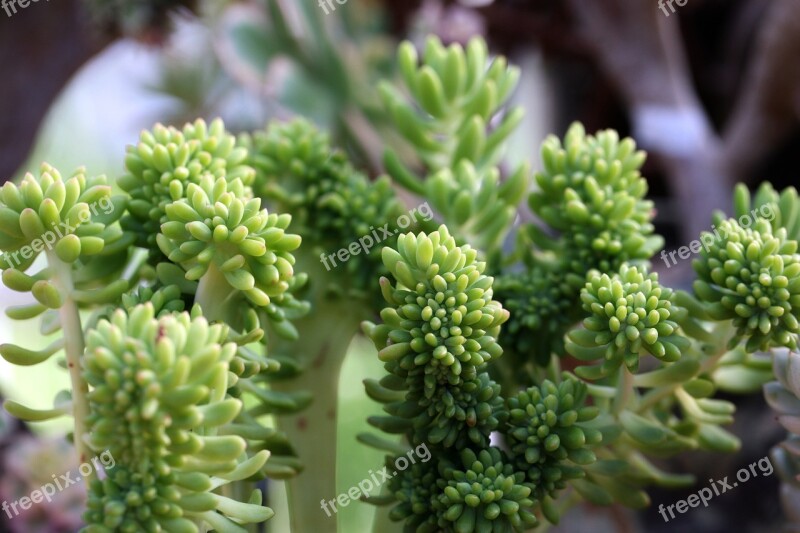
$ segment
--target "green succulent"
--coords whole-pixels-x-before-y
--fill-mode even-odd
[[[689,347],[690,341],[680,333],[678,324],[669,318],[675,311],[671,289],[659,286],[657,273],[645,274],[635,267],[623,265],[618,273],[611,277],[606,274],[592,276],[581,293],[584,310],[590,315],[583,321],[584,329],[577,329],[570,332],[566,348],[569,353],[584,361],[603,359],[603,363],[595,369],[597,376],[607,375],[623,364],[632,372],[636,372],[641,355],[648,353],[665,362],[673,362],[680,359],[682,350]]]
[[[398,237],[397,249],[383,248],[383,262],[396,281],[394,286],[385,277],[380,281],[384,297],[390,305],[380,313],[385,324],[378,326],[368,324],[366,329],[380,351],[379,358],[387,363],[387,369],[396,369],[410,381],[418,381],[424,383],[424,395],[431,399],[439,387],[446,385],[459,386],[464,382],[474,379],[483,364],[500,356],[503,351],[494,338],[501,324],[508,319],[508,313],[492,297],[492,278],[484,275],[485,263],[477,261],[477,252],[468,246],[458,247],[445,226],[430,234],[403,234]]]
[[[797,347],[797,336],[800,331],[800,259],[797,241],[787,239],[785,227],[773,231],[769,221],[757,219],[750,228],[743,228],[734,219],[721,222],[718,229],[719,239],[709,232],[703,234],[711,244],[701,252],[700,258],[693,263],[698,276],[693,288],[699,299],[706,303],[709,315],[716,320],[731,320],[737,331],[729,343],[730,349],[743,340],[748,351],[764,350],[776,346]]]
[[[390,519],[397,522],[402,521],[406,530],[421,533],[428,532],[432,533],[438,530],[434,507],[437,494],[437,476],[436,466],[428,462],[411,465],[408,469],[400,471],[389,480],[388,486],[390,491],[397,503],[391,510],[389,514]]]
[[[389,147],[384,154],[384,165],[394,180],[414,193],[429,198],[445,224],[456,234],[461,242],[466,242],[488,254],[498,253],[508,229],[515,220],[517,207],[530,185],[528,164],[521,164],[502,182],[497,166],[506,142],[521,121],[524,112],[518,106],[504,113],[503,108],[518,82],[520,69],[508,65],[504,57],[489,58],[486,42],[479,38],[472,39],[465,49],[458,43],[445,47],[438,38],[430,37],[420,58],[413,44],[406,42],[399,47],[398,60],[404,91],[387,82],[382,83],[379,87],[384,106],[396,130],[415,151],[419,161],[404,163],[398,152]],[[418,166],[422,163],[423,177],[419,177],[407,165]]]
[[[136,291],[123,295],[121,299],[121,308],[129,312],[139,305],[148,303],[153,306],[154,312],[157,317],[174,313],[179,313],[185,310],[186,304],[182,298],[180,288],[176,285],[170,285],[155,290],[152,288],[144,286],[139,287]]]
[[[444,168],[431,175],[425,182],[425,197],[430,199],[433,206],[456,235],[479,250],[493,251],[502,245],[508,228],[517,216],[517,207],[527,191],[529,179],[529,170],[524,164],[512,175],[501,183],[499,170],[493,167],[480,174],[473,163],[466,159],[462,159],[452,168]]]
[[[290,122],[272,122],[263,130],[241,138],[241,144],[250,150],[249,162],[257,171],[255,190],[262,198],[282,211],[292,213],[295,226],[304,239],[304,252],[310,261],[319,261],[336,276],[337,282],[329,284],[327,291],[364,296],[368,281],[383,273],[379,251],[381,247],[393,243],[397,220],[405,214],[386,176],[372,181],[353,168],[343,152],[331,147],[328,136],[307,120],[296,119]],[[361,243],[350,260],[343,261],[335,254],[342,249],[353,249],[356,242]]]
[[[260,199],[247,199],[243,194],[243,186],[240,180],[231,181],[206,175],[197,184],[189,183],[185,197],[166,206],[166,219],[157,238],[160,249],[170,260],[186,269],[186,280],[199,280],[211,272],[210,277],[222,276],[232,290],[239,291],[256,307],[268,307],[273,300],[279,301],[287,290],[294,272],[293,267],[295,260],[291,252],[299,247],[301,239],[298,235],[286,233],[292,216],[271,214],[261,207]]]
[[[155,253],[154,263],[159,259],[156,239],[163,223],[167,221],[166,206],[186,197],[189,184],[199,185],[206,175],[215,180],[222,177],[229,183],[239,180],[243,189],[251,185],[255,177],[255,170],[247,165],[247,150],[237,145],[236,137],[226,132],[222,119],[216,119],[208,125],[199,119],[193,123],[187,124],[180,130],[158,124],[150,131],[142,131],[138,145],[128,147],[125,162],[127,173],[116,182],[130,197],[127,215],[122,219],[123,227],[137,235],[137,245]]]
[[[590,271],[616,272],[624,263],[645,265],[647,260],[663,243],[663,239],[653,234],[653,203],[644,199],[648,184],[639,172],[646,156],[631,139],[620,140],[615,131],[607,130],[589,136],[578,122],[569,128],[563,142],[554,136],[547,137],[540,152],[544,169],[534,177],[538,188],[529,195],[528,202],[531,209],[548,227],[524,224],[518,233],[516,259],[523,260],[524,270],[503,272],[497,277],[497,298],[513,313],[500,341],[517,362],[532,360],[537,366],[548,366],[552,355],[564,356],[564,335],[580,318],[580,295]]]
[[[192,319],[187,313],[156,318],[151,303],[134,307],[129,313],[119,310],[88,333],[83,375],[92,389],[88,395],[91,411],[88,418],[90,447],[96,451],[107,451],[115,458],[116,466],[108,472],[106,479],[92,482],[86,515],[87,533],[109,531],[176,531],[197,532],[209,527],[231,531],[235,523],[255,523],[268,519],[274,512],[260,505],[260,492],[247,503],[239,503],[210,491],[228,482],[248,478],[263,465],[269,454],[263,453],[244,462],[239,461],[246,448],[245,440],[235,435],[215,436],[216,429],[236,418],[242,407],[241,401],[225,397],[230,362],[236,351],[235,344],[225,342],[227,327],[221,324],[211,325],[202,317]]]
[[[746,220],[764,219],[770,222],[774,233],[780,228],[785,228],[789,239],[794,240],[800,240],[800,201],[797,190],[793,187],[789,187],[780,192],[776,191],[769,182],[763,182],[752,197],[746,185],[738,183],[734,190],[733,217],[743,226]],[[713,217],[716,226],[728,218],[724,213],[717,211]]]
[[[510,313],[510,317],[499,338],[501,345],[514,356],[517,361],[526,361],[531,357],[539,366],[545,366],[550,363],[551,354],[564,355],[564,334],[584,316],[578,300],[578,293],[574,290],[575,278],[565,277],[563,272],[539,266],[535,266],[520,272],[498,274],[494,285],[496,297]]]
[[[490,433],[498,428],[503,408],[503,401],[500,395],[500,386],[489,378],[485,371],[472,380],[466,381],[457,387],[451,386],[440,387],[431,399],[424,396],[424,386],[416,383],[409,384],[409,393],[406,401],[424,410],[414,418],[414,424],[424,441],[445,447],[464,448],[467,444],[484,447],[489,444]]]
[[[29,268],[41,252],[53,253],[59,260],[70,264],[82,259],[86,261],[91,255],[109,255],[127,247],[131,243],[115,223],[126,209],[124,197],[111,196],[111,188],[104,177],[87,177],[84,169],[79,169],[66,179],[53,167],[45,163],[41,166],[39,177],[28,172],[18,186],[11,182],[6,182],[0,190],[0,249],[6,253],[0,257],[0,269],[15,269],[20,274]]]
[[[441,492],[437,497],[435,506],[439,512],[438,524],[443,530],[461,533],[474,532],[484,533],[507,531],[525,531],[537,525],[538,521],[532,510],[534,503],[531,486],[524,481],[524,474],[516,471],[503,452],[495,447],[489,447],[476,452],[470,449],[463,449],[459,456],[460,461],[444,461],[439,464],[440,479],[438,483]]]
[[[329,136],[306,119],[299,118],[286,122],[273,121],[267,124],[266,128],[240,137],[239,143],[249,151],[248,162],[256,170],[255,191],[259,196],[295,207],[307,207],[309,199],[324,195],[333,171],[339,166],[346,166],[347,159],[342,152],[334,152],[331,148]],[[319,190],[307,191],[307,185],[315,185]]]
[[[598,407],[584,407],[587,391],[586,385],[573,377],[557,384],[545,379],[540,385],[520,392],[506,400],[508,415],[507,427],[504,431],[512,454],[518,462],[517,467],[527,473],[526,480],[534,486],[534,497],[541,502],[547,497],[555,498],[558,492],[566,487],[567,481],[585,476],[581,466],[596,462],[595,454],[588,448],[602,442],[602,433],[597,429],[586,427],[581,423],[593,420],[598,414]]]
[[[471,39],[465,50],[460,44],[453,44],[445,48],[437,37],[429,37],[421,58],[413,44],[405,41],[398,49],[399,70],[406,89],[413,100],[409,103],[399,90],[386,81],[379,86],[384,104],[397,132],[412,146],[430,173],[448,168],[455,169],[461,161],[469,162],[481,173],[497,164],[505,142],[521,120],[523,113],[520,108],[515,108],[502,116],[495,127],[490,130],[489,123],[498,115],[518,83],[520,72],[517,67],[509,66],[505,58],[499,55],[490,62],[486,43],[480,38]],[[422,182],[401,162],[397,153],[390,149],[386,153],[384,161],[389,174],[397,181],[419,195],[424,192]]]
[[[663,239],[653,235],[654,228],[651,222],[654,212],[652,202],[644,199],[648,184],[639,172],[646,155],[638,150],[630,137],[621,141],[614,130],[601,131],[595,135],[586,135],[584,128],[576,122],[568,130],[563,143],[555,136],[548,137],[543,144],[541,152],[544,170],[534,176],[539,189],[530,194],[529,203],[532,210],[564,239],[561,249],[570,272],[581,273],[595,267],[604,272],[617,270],[622,263],[647,259],[663,245]]]

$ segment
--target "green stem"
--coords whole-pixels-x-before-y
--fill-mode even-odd
[[[82,374],[82,359],[85,349],[85,341],[78,306],[71,296],[74,289],[71,265],[61,261],[54,252],[47,252],[47,259],[53,275],[52,281],[63,297],[63,303],[59,309],[59,313],[64,339],[64,347],[71,384],[74,422],[74,444],[81,463],[87,462],[90,458],[91,451],[84,441],[84,436],[88,435],[87,418],[89,414],[88,385]],[[87,480],[87,487],[92,480],[96,478],[96,473],[93,468]]]
[[[612,412],[615,414],[621,413],[625,408],[634,392],[634,376],[624,365],[621,366],[619,371],[620,373],[618,383],[618,393],[613,402]]]
[[[273,390],[282,391],[311,390],[314,394],[314,401],[308,408],[294,416],[278,417],[277,424],[288,436],[304,466],[303,472],[287,481],[291,530],[318,533],[336,530],[336,513],[329,516],[321,507],[321,500],[331,501],[336,499],[337,427],[338,387],[341,367],[352,339],[357,332],[362,319],[363,307],[354,302],[340,299],[331,300],[320,296],[313,301],[313,312],[295,323],[300,334],[299,340],[279,347],[276,351],[294,353],[302,360],[304,369],[298,378],[273,383]]]
[[[234,303],[238,301],[240,294],[237,290],[230,286],[217,266],[212,261],[205,275],[200,279],[195,297],[195,303],[199,304],[203,312],[203,316],[210,321],[220,321],[230,324],[234,324],[237,315]]]
[[[561,379],[561,368],[560,357],[556,355],[551,355],[551,359],[550,363],[547,368],[547,378],[554,383],[560,383]]]
[[[641,414],[654,405],[662,399],[673,394],[677,388],[682,386],[684,383],[676,383],[659,387],[649,392],[643,396],[642,400],[636,408],[636,412]],[[718,362],[727,352],[723,345],[716,354],[709,356],[701,362],[700,368],[697,373],[697,375],[712,371],[716,367]]]

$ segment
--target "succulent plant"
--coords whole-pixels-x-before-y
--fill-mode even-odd
[[[716,320],[732,320],[736,333],[730,340],[731,349],[743,339],[748,351],[764,350],[774,346],[797,347],[797,336],[800,331],[800,259],[797,241],[787,239],[786,231],[783,227],[774,231],[768,221],[758,218],[750,228],[741,227],[734,219],[721,222],[718,230],[721,237],[701,252],[701,258],[693,262],[699,278],[694,283],[695,294],[707,304],[708,313]]]
[[[252,476],[266,461],[268,453],[264,452],[244,462],[239,461],[247,446],[243,438],[235,435],[216,436],[219,427],[235,419],[242,408],[242,401],[226,397],[229,364],[236,350],[235,344],[225,342],[227,332],[224,324],[211,325],[202,317],[192,318],[186,313],[156,319],[153,305],[145,304],[134,307],[129,313],[119,310],[88,333],[84,375],[92,390],[88,395],[91,413],[87,420],[90,447],[97,452],[108,451],[118,463],[102,481],[94,480],[91,485],[86,516],[87,532],[161,530],[196,532],[208,527],[231,530],[235,523],[259,523],[274,514],[270,509],[260,506],[260,493],[248,503],[238,503],[210,491],[216,487]]]
[[[138,145],[128,147],[125,162],[127,173],[117,180],[117,184],[130,195],[128,212],[122,221],[124,227],[137,235],[137,244],[155,253],[155,263],[158,259],[156,241],[161,225],[167,221],[166,214],[167,205],[186,197],[189,184],[199,185],[203,177],[210,175],[213,180],[222,178],[229,182],[239,180],[242,188],[250,187],[256,172],[246,164],[247,150],[237,146],[236,138],[225,131],[224,123],[218,118],[209,125],[199,118],[195,123],[185,125],[182,130],[157,124],[152,131],[142,131]]]
[[[663,245],[663,239],[652,235],[653,203],[644,199],[648,184],[639,172],[646,155],[637,150],[633,139],[620,140],[616,132],[608,130],[587,136],[583,127],[576,123],[569,128],[562,143],[556,136],[550,136],[544,141],[541,152],[544,169],[534,177],[539,188],[529,196],[529,206],[547,225],[558,232],[565,241],[561,251],[568,256],[565,261],[570,272],[586,272],[592,268],[605,272],[618,270],[621,263],[647,259]]]
[[[257,171],[254,189],[267,202],[286,212],[292,213],[295,227],[304,236],[306,263],[321,262],[338,280],[325,288],[329,293],[353,296],[373,301],[365,283],[381,272],[380,247],[392,243],[397,230],[396,221],[404,212],[391,187],[389,179],[385,177],[372,181],[353,168],[344,153],[331,147],[328,137],[304,118],[285,123],[272,122],[263,130],[242,137],[240,143],[251,151],[249,162]],[[343,261],[335,255],[341,249],[352,249],[356,242],[361,243],[350,260]]]
[[[510,318],[499,339],[502,346],[509,350],[519,364],[524,365],[528,359],[532,359],[537,365],[547,366],[552,354],[564,355],[564,333],[583,317],[582,309],[575,301],[574,280],[564,276],[562,272],[538,265],[519,272],[513,272],[500,275],[496,278],[495,291],[497,297],[510,312]]]
[[[543,170],[534,176],[538,188],[528,196],[529,207],[548,227],[529,224],[522,226],[517,238],[517,257],[523,261],[523,270],[509,270],[498,275],[497,290],[498,298],[513,314],[500,341],[512,356],[507,360],[524,364],[530,360],[540,367],[548,366],[552,355],[564,356],[564,335],[582,318],[580,294],[589,279],[587,275],[594,270],[604,273],[617,272],[624,264],[641,265],[664,243],[660,237],[653,235],[653,203],[644,198],[648,185],[639,172],[645,158],[631,139],[620,140],[616,132],[609,130],[588,136],[580,124],[574,123],[568,130],[563,141],[554,136],[547,137],[541,151]]]
[[[555,499],[558,491],[566,487],[568,479],[583,477],[584,473],[578,465],[587,465],[596,461],[596,457],[588,447],[602,442],[602,433],[597,429],[586,427],[582,424],[595,418],[599,411],[596,407],[588,407],[583,405],[587,395],[587,389],[585,384],[573,378],[557,384],[545,379],[538,387],[531,387],[506,399],[506,407],[509,414],[506,433],[509,447],[518,461],[517,467],[526,473],[526,480],[533,485],[535,498],[541,501],[547,496]]]
[[[423,383],[425,397],[431,398],[441,386],[456,386],[475,378],[481,365],[503,354],[493,335],[508,317],[508,312],[492,299],[491,278],[482,274],[486,264],[477,260],[477,253],[468,246],[458,247],[444,225],[432,234],[403,234],[398,237],[397,249],[383,248],[384,264],[397,282],[393,286],[386,277],[380,281],[385,300],[390,304],[381,314],[385,323],[379,326],[366,325],[368,333],[380,350],[379,357],[394,371],[409,382]]]
[[[640,357],[646,352],[668,363],[680,359],[682,350],[689,348],[690,341],[678,332],[678,324],[669,318],[674,313],[671,289],[661,287],[656,273],[645,275],[636,268],[623,265],[618,273],[611,277],[606,274],[593,277],[586,285],[581,295],[584,310],[590,315],[583,321],[584,329],[571,330],[566,348],[569,353],[582,360],[589,361],[602,358],[602,364],[596,369],[599,376],[608,374],[623,364],[629,371],[634,372],[638,369]]]
[[[403,82],[412,99],[410,104],[392,84],[384,82],[379,88],[384,104],[397,130],[414,148],[427,169],[432,172],[447,168],[454,169],[463,159],[472,163],[479,171],[493,167],[498,162],[505,141],[522,119],[522,109],[516,108],[500,117],[498,126],[489,131],[489,123],[496,117],[516,86],[520,75],[519,68],[508,65],[505,57],[499,56],[490,61],[486,43],[480,38],[471,39],[465,50],[460,44],[453,44],[445,48],[437,37],[429,37],[421,57],[411,42],[403,42],[398,49],[397,60]],[[423,193],[421,185],[393,150],[387,150],[385,158],[386,167],[393,178],[414,192]]]
[[[439,516],[437,523],[443,530],[462,532],[526,531],[538,524],[535,514],[530,510],[534,503],[531,497],[531,487],[524,482],[524,475],[514,469],[501,450],[495,447],[488,447],[477,453],[467,448],[460,453],[459,461],[442,461],[438,467],[441,479],[438,483],[441,493],[436,500]]]
[[[119,196],[108,182],[80,171],[65,179],[51,166],[0,191],[0,266],[5,286],[32,294],[35,303],[8,309],[12,319],[39,318],[42,336],[58,334],[49,346],[35,350],[2,343],[0,354],[14,365],[37,365],[63,352],[72,390],[57,393],[52,409],[35,409],[7,400],[6,411],[31,423],[71,415],[78,457],[106,450],[116,458],[115,468],[91,476],[85,531],[245,531],[272,516],[256,483],[285,478],[292,530],[319,531],[335,526],[329,514],[308,512],[308,502],[336,494],[337,405],[342,362],[360,325],[372,341],[387,374],[365,381],[366,393],[384,409],[368,423],[394,439],[364,433],[358,439],[387,453],[387,467],[398,464],[408,446],[428,446],[429,456],[390,476],[384,492],[364,499],[394,506],[387,516],[408,531],[509,532],[556,522],[577,501],[638,507],[648,505],[647,486],[687,487],[693,476],[661,470],[653,460],[691,450],[733,453],[741,441],[722,427],[733,422],[734,405],[715,393],[749,393],[773,378],[771,349],[778,381],[765,386],[768,400],[792,434],[775,454],[785,476],[800,473],[794,357],[800,305],[799,203],[795,189],[736,189],[733,221],[715,217],[717,233],[704,233],[694,292],[672,291],[649,272],[648,260],[662,243],[652,227],[653,209],[640,171],[646,155],[610,129],[591,135],[575,123],[561,140],[551,135],[542,146],[543,168],[530,192],[528,164],[501,165],[503,146],[521,119],[521,111],[504,109],[520,73],[476,38],[464,48],[430,39],[420,57],[409,42],[398,53],[401,87],[383,81],[370,113],[386,136],[385,175],[371,181],[310,121],[275,122],[236,139],[219,120],[173,128],[157,126],[129,148]],[[406,192],[436,210],[425,220],[400,224]],[[339,63],[329,66],[337,94],[344,98],[354,87]],[[292,44],[283,6],[270,2],[271,24]],[[521,221],[519,205],[525,196],[537,222]],[[32,273],[34,259],[43,253],[47,265]],[[290,55],[318,62],[297,46]],[[341,146],[351,148],[358,133],[352,130]]]
[[[114,223],[122,214],[125,209],[125,198],[111,195],[111,188],[104,177],[87,177],[83,168],[65,179],[58,170],[45,163],[41,167],[39,177],[28,172],[18,187],[12,182],[6,182],[0,191],[0,215],[2,222],[0,233],[0,247],[5,253],[0,259],[0,266],[7,272],[6,276],[19,276],[31,266],[41,252],[53,254],[61,261],[68,264],[99,254],[108,255],[128,246],[131,242]]]
[[[256,307],[268,307],[273,300],[278,301],[287,290],[293,273],[294,256],[290,253],[300,245],[300,236],[286,233],[291,216],[271,214],[261,208],[260,199],[243,199],[242,182],[235,180],[229,183],[223,178],[214,179],[206,174],[198,184],[189,183],[186,197],[166,206],[166,220],[158,237],[158,244],[169,260],[186,268],[186,279],[199,280],[208,274],[208,279],[223,276],[229,287],[228,291],[239,291]]]

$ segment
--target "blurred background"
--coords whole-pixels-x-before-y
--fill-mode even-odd
[[[59,0],[0,10],[0,181],[16,179],[45,160],[66,172],[83,165],[93,174],[120,175],[125,147],[156,122],[178,125],[195,118],[221,116],[233,132],[260,128],[270,119],[304,115],[331,131],[332,139],[374,176],[378,175],[387,125],[375,87],[378,78],[393,76],[394,49],[402,38],[421,44],[427,34],[437,34],[446,42],[465,42],[473,35],[484,35],[494,53],[503,54],[522,68],[522,79],[514,101],[526,107],[526,119],[510,146],[509,162],[527,159],[538,168],[538,145],[548,133],[562,135],[571,121],[581,120],[589,131],[610,127],[632,137],[650,154],[644,168],[657,209],[656,224],[670,251],[687,244],[710,226],[713,209],[729,210],[732,186],[739,181],[753,188],[766,179],[778,189],[798,184],[800,93],[800,3],[795,0],[682,0],[683,7],[674,0],[346,0],[320,6],[316,0]],[[730,458],[694,452],[672,462],[671,470],[696,473],[700,485],[689,491],[650,491],[655,506],[646,512],[578,507],[554,531],[619,531],[758,532],[779,531],[778,476],[756,478],[703,507],[665,524],[657,512],[658,503],[671,504],[707,484],[765,456],[783,435],[759,396],[731,398],[739,407],[734,432],[743,437],[743,450]],[[39,487],[51,474],[77,468],[64,439],[64,423],[27,427],[0,413],[0,500],[13,501]],[[382,462],[379,453],[355,443],[354,435],[364,429],[366,416],[379,410],[363,393],[362,378],[381,375],[381,368],[368,343],[355,340],[343,374],[338,485],[345,490]],[[80,528],[81,490],[9,520],[0,513],[0,532],[71,532]],[[0,360],[0,396],[42,407],[68,379],[54,363],[49,372],[19,370]],[[367,532],[374,509],[361,504],[343,508],[340,532]],[[657,257],[653,263],[667,285],[687,286],[692,277],[690,260],[669,268]],[[38,337],[36,328],[12,327],[3,314],[0,318],[0,343]],[[22,302],[20,296],[0,287],[0,310]],[[273,531],[289,531],[279,512],[268,528]]]

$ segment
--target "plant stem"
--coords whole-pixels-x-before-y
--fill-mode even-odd
[[[204,316],[209,322],[220,321],[230,324],[235,324],[235,306],[231,303],[237,302],[239,295],[238,291],[228,284],[219,268],[212,261],[207,271],[200,279],[195,297],[195,303],[199,304]]]
[[[618,393],[613,402],[612,412],[615,414],[619,414],[625,409],[634,391],[634,376],[624,365],[620,367],[619,373],[620,372],[618,384]]]
[[[81,464],[89,460],[91,451],[84,441],[84,437],[88,432],[86,421],[89,413],[88,392],[88,385],[82,374],[82,359],[85,349],[84,333],[77,304],[71,297],[74,287],[72,277],[72,265],[62,262],[54,252],[50,251],[47,254],[48,263],[53,273],[52,281],[63,297],[63,303],[59,309],[59,313],[64,339],[64,347],[69,375],[72,389],[72,399],[74,422],[74,444]],[[87,487],[92,480],[96,478],[96,472],[92,468],[87,481]]]
[[[287,482],[291,530],[318,533],[336,530],[336,513],[329,516],[321,507],[321,500],[335,500],[337,494],[336,479],[336,462],[338,390],[340,371],[349,346],[362,320],[365,306],[359,306],[357,302],[340,298],[330,299],[319,293],[312,299],[313,309],[309,315],[294,322],[300,334],[299,340],[279,347],[276,351],[294,353],[302,360],[304,369],[301,375],[294,379],[275,382],[272,389],[282,391],[311,390],[314,394],[313,404],[297,415],[276,418],[278,427],[286,433],[304,465],[304,471]],[[311,280],[326,278],[321,275]]]

